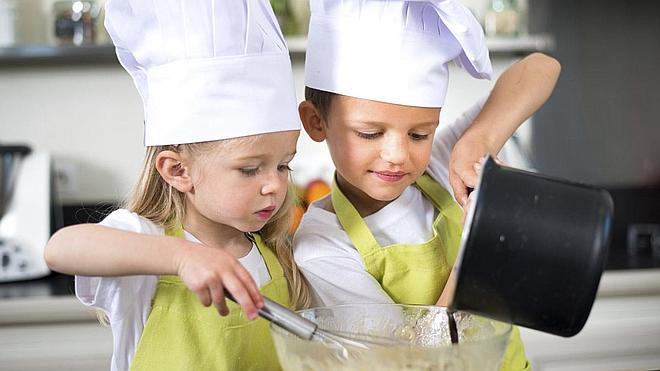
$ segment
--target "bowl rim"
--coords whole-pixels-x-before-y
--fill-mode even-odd
[[[383,303],[347,303],[328,306],[317,306],[294,311],[301,315],[306,312],[312,312],[318,310],[348,309],[352,308],[375,307],[408,308],[413,308],[424,309],[439,312],[446,312],[453,309],[442,306],[431,305],[413,304]],[[491,322],[497,323],[502,328],[492,337],[461,343],[467,346],[482,344],[495,341],[502,337],[507,338],[507,343],[513,331],[513,324],[501,321],[462,310],[453,310],[454,312],[467,315]],[[272,331],[282,336],[296,336],[271,322],[269,325]],[[310,321],[314,322],[313,320],[308,318]]]

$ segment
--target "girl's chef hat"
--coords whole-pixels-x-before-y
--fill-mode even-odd
[[[300,129],[291,64],[286,44],[268,0],[211,0],[207,1],[173,0],[107,0],[106,5],[106,27],[114,43],[119,61],[132,77],[142,98],[145,116],[145,142],[146,146],[200,142],[239,137],[264,133]]]
[[[469,10],[454,0],[409,1],[397,0],[311,0],[311,14],[306,59],[306,86],[320,90],[366,99],[398,104],[423,107],[442,107],[448,84],[448,62],[453,60],[476,78],[490,78],[492,70],[482,28]]]

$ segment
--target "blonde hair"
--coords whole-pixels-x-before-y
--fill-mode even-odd
[[[167,229],[181,226],[185,213],[185,194],[177,190],[162,179],[156,168],[156,159],[159,153],[167,150],[185,154],[194,157],[212,151],[220,146],[224,149],[229,150],[236,146],[244,145],[255,137],[249,137],[199,143],[147,147],[142,173],[140,178],[124,207],[162,226]],[[291,237],[288,232],[292,218],[295,199],[295,194],[290,183],[288,191],[282,206],[278,211],[259,232],[266,246],[273,251],[283,269],[285,277],[288,282],[291,306],[295,309],[300,309],[308,307],[311,301],[309,289],[305,280],[294,261]]]

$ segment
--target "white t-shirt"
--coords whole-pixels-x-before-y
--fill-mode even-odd
[[[314,306],[325,306],[354,303],[391,303],[392,299],[388,296],[372,275],[368,272],[360,255],[341,226],[335,214],[319,207],[317,202],[309,206],[302,219],[294,238],[294,258],[300,269],[310,284]],[[364,218],[364,220],[380,245],[384,246],[397,243],[408,243],[417,244],[425,242],[433,235],[432,226],[437,213],[432,203],[415,186],[408,186],[399,197],[377,212]],[[448,168],[451,152],[455,143],[478,115],[485,101],[482,99],[451,124],[440,127],[435,135],[428,173],[453,195],[449,182]]]
[[[76,296],[85,305],[103,310],[108,316],[113,335],[113,352],[111,370],[116,371],[129,369],[146,322],[151,310],[151,303],[154,296],[159,276],[154,275],[142,275],[138,276],[108,277],[98,277],[76,276],[75,281]],[[122,208],[111,213],[99,224],[123,230],[152,235],[164,236],[163,228],[147,219]],[[238,260],[251,274],[257,285],[261,286],[271,279],[263,258],[254,244],[247,255]],[[200,242],[191,234],[183,231],[187,241]]]

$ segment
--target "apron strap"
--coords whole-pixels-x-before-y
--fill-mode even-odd
[[[456,202],[451,194],[427,173],[425,173],[418,178],[415,184],[426,197],[431,200],[438,211],[440,212],[433,225],[434,233],[444,236],[443,240],[449,240],[448,229],[444,229],[439,228],[439,224],[443,219],[447,223],[451,223],[452,220],[458,223],[461,220],[462,210]],[[447,247],[446,256],[450,264],[454,265],[460,245],[460,242],[455,243],[450,243]],[[459,224],[459,231],[462,230],[462,225]],[[459,233],[459,241],[460,239],[460,231]]]
[[[176,227],[167,228],[165,231],[165,235],[167,236],[183,238],[185,237],[183,227],[180,225]]]
[[[246,237],[255,244],[259,252],[263,258],[272,280],[277,277],[283,277],[284,273],[280,264],[272,250],[266,246],[261,237],[258,233],[246,233]],[[178,227],[168,228],[165,231],[165,235],[174,237],[185,238],[183,227],[180,224]]]
[[[381,247],[375,238],[364,220],[352,204],[338,187],[335,176],[333,180],[331,200],[336,215],[353,244],[361,255],[365,256]],[[426,172],[416,180],[415,184],[420,190],[434,205],[441,213],[454,205],[454,199],[442,186]]]
[[[440,211],[448,209],[453,206],[455,202],[451,194],[426,172],[418,178],[414,184],[434,205]]]
[[[283,277],[284,275],[283,269],[278,260],[275,254],[264,242],[262,238],[259,233],[246,233],[246,235],[250,240],[254,242],[258,250],[263,258],[272,280],[277,277]]]
[[[361,255],[366,257],[371,251],[376,251],[381,247],[360,215],[351,202],[350,202],[336,184],[336,174],[333,178],[331,201],[337,218],[349,237],[351,241]]]

